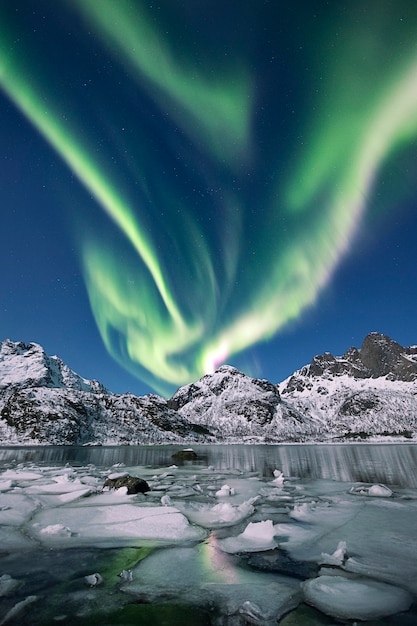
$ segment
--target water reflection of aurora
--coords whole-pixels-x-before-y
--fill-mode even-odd
[[[409,11],[403,24],[400,19],[406,7],[402,2],[382,20],[381,3],[369,3],[365,20],[358,5],[352,4],[350,19],[337,24],[339,38],[324,23],[319,36],[310,33],[304,41],[314,72],[300,80],[300,93],[309,103],[292,123],[293,138],[284,134],[286,119],[268,82],[276,76],[265,65],[269,44],[265,39],[263,53],[256,53],[263,30],[256,33],[258,3],[248,3],[246,36],[252,24],[252,39],[230,38],[194,29],[191,35],[184,24],[202,27],[202,21],[186,5],[175,15],[164,5],[158,18],[140,5],[122,1],[86,2],[79,0],[64,7],[71,19],[79,19],[79,55],[59,50],[68,80],[62,80],[62,67],[29,38],[17,48],[12,42],[19,36],[20,20],[2,20],[0,80],[3,90],[59,154],[96,203],[94,211],[75,210],[81,263],[92,310],[107,350],[128,370],[163,392],[204,375],[231,356],[271,337],[314,303],[353,242],[382,167],[417,135],[417,52],[413,38],[417,19]],[[94,72],[88,56],[92,48],[109,70],[94,73],[94,86],[87,99],[74,84],[83,61]],[[281,69],[275,78],[278,90],[284,88]],[[232,24],[234,14],[226,11],[220,14]],[[107,97],[116,89],[117,100]],[[275,33],[271,22],[268,35]]]

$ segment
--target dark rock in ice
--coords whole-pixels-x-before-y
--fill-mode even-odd
[[[197,453],[194,450],[190,449],[183,449],[185,450],[180,450],[176,452],[172,455],[172,459],[176,461],[196,460],[198,457]]]
[[[316,576],[319,570],[319,566],[315,563],[310,562],[298,561],[291,559],[286,552],[281,549],[276,549],[272,550],[248,554],[242,554],[241,558],[252,568],[268,572],[274,572],[296,577],[304,580]]]
[[[107,478],[103,486],[105,488],[114,489],[118,489],[123,487],[127,487],[127,493],[130,495],[140,493],[144,493],[150,491],[150,487],[146,481],[138,477],[134,477],[129,475],[117,477],[111,478],[112,477]]]

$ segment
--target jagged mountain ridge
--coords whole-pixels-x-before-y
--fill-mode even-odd
[[[203,376],[199,381],[180,387],[168,401],[154,394],[138,397],[130,394],[114,395],[97,382],[84,379],[71,370],[57,357],[48,357],[39,344],[5,341],[0,343],[0,444],[48,443],[53,444],[83,444],[88,442],[106,444],[145,444],[223,441],[244,442],[326,441],[378,437],[413,437],[417,432],[417,346],[405,348],[385,335],[371,333],[365,339],[360,349],[351,348],[340,358],[327,353],[314,357],[310,363],[279,384],[247,376],[232,366],[223,365],[214,374]]]
[[[384,377],[390,381],[400,381],[409,382],[417,380],[417,345],[405,348],[385,335],[374,332],[366,336],[360,349],[352,346],[342,357],[336,357],[327,352],[322,355],[315,356],[309,365],[305,366],[291,376],[285,388],[287,392],[297,390],[302,391],[308,380],[320,377],[339,376],[345,374],[355,379],[374,379]]]
[[[417,345],[405,348],[385,335],[378,333],[371,333],[365,337],[360,349],[352,347],[342,357],[335,357],[328,352],[314,357],[309,365],[303,367],[278,386],[283,400],[317,422],[324,424],[329,433],[334,432],[345,438],[365,438],[370,435],[403,435],[410,438],[417,430]]]

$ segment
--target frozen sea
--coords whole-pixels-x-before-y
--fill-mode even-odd
[[[180,461],[174,454],[183,448],[175,446],[0,448],[0,624],[46,626],[54,624],[172,626],[242,626],[247,624],[295,626],[357,624],[413,626],[417,625],[417,446],[405,444],[351,444],[347,445],[229,445],[193,446],[197,458]],[[150,490],[145,494],[129,495],[125,487],[117,490],[102,489],[106,479],[126,474],[147,480]]]

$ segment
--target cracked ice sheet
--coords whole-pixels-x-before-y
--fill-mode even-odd
[[[275,623],[280,616],[298,605],[300,598],[300,583],[293,578],[244,569],[238,566],[236,558],[217,549],[217,540],[212,535],[206,541],[193,548],[178,547],[155,551],[137,565],[133,571],[133,580],[122,587],[124,591],[146,602],[166,601],[171,599],[189,604],[204,606],[214,604],[222,608],[222,613],[228,616],[242,614],[249,609],[249,604],[261,611],[263,619]],[[175,572],[175,576],[167,576],[167,572]]]
[[[416,564],[417,560],[417,534],[415,521],[417,517],[417,501],[392,498],[359,497],[346,494],[344,496],[338,495],[328,498],[323,502],[319,501],[295,506],[288,523],[275,525],[276,538],[282,548],[286,549],[294,560],[321,562],[322,553],[332,554],[341,540],[347,543],[347,559],[342,569],[406,588],[417,594]]]
[[[103,546],[143,545],[147,543],[163,545],[187,541],[197,541],[203,539],[206,533],[200,528],[191,526],[186,518],[174,507],[143,507],[132,504],[114,504],[110,506],[92,506],[88,507],[72,506],[38,512],[27,527],[27,532],[47,546],[60,546],[71,547],[85,544]],[[61,528],[62,532],[53,532],[53,528]]]
[[[320,562],[321,552],[333,553],[338,544],[339,540],[347,540],[344,534],[344,530],[352,519],[356,517],[360,509],[364,507],[364,502],[353,498],[343,498],[337,495],[330,501],[315,501],[307,503],[296,504],[290,515],[290,522],[274,525],[276,539],[281,547],[288,551],[294,560],[303,560]],[[325,538],[337,528],[339,533],[338,540],[329,546]],[[323,549],[322,545],[326,545],[326,549]]]
[[[345,570],[369,576],[375,579],[404,587],[417,594],[417,528],[416,524],[417,514],[417,501],[379,500],[369,499],[366,506],[361,509],[358,514],[348,525],[344,533],[347,544],[347,551],[348,559],[345,565]],[[336,530],[326,538],[327,545],[333,541],[336,534],[341,535]]]
[[[81,490],[86,488],[85,484],[81,483],[80,479],[73,480],[66,477],[59,477],[56,479],[52,479],[46,484],[38,484],[36,483],[24,489],[24,493],[32,495],[52,494],[63,494]]]
[[[11,480],[19,482],[23,481],[27,481],[38,480],[43,478],[43,474],[37,472],[27,471],[22,469],[18,469],[14,470],[8,469],[0,474],[0,480]]]
[[[20,531],[20,529],[13,526],[0,526],[0,541],[1,551],[4,552],[16,551],[32,549],[37,547],[37,544],[34,540],[27,537]]]
[[[38,507],[38,503],[33,499],[24,495],[13,493],[0,493],[0,525],[15,526],[19,526],[29,519],[31,515]]]

